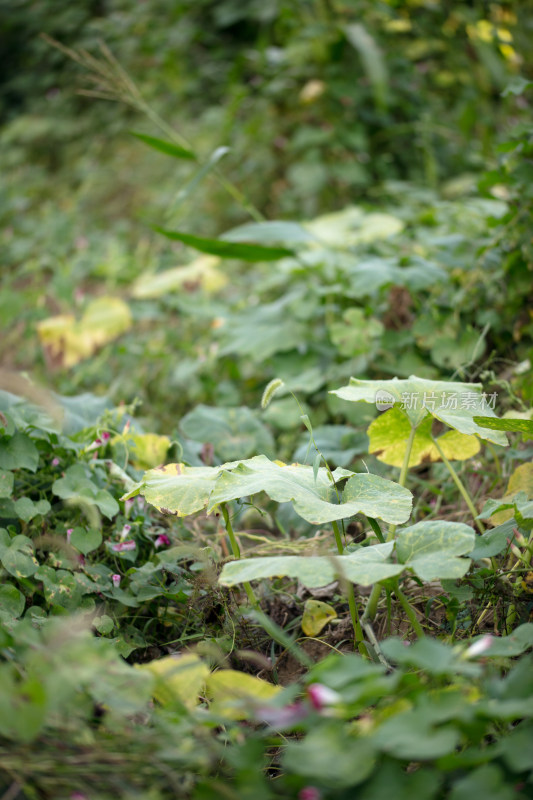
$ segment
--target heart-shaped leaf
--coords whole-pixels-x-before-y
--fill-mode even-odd
[[[369,443],[369,453],[375,453],[380,461],[393,466],[402,466],[411,430],[409,420],[396,404],[395,406],[379,416],[371,423],[368,429]],[[477,454],[480,448],[480,443],[476,437],[463,434],[455,430],[451,430],[438,438],[438,443],[448,460],[465,460]],[[440,461],[440,455],[431,437],[431,432],[433,421],[432,416],[427,416],[417,427],[412,446],[409,462],[409,467],[418,465],[424,461]]]
[[[281,503],[291,502],[297,514],[312,524],[321,524],[353,516],[361,512],[392,523],[404,521],[409,517],[412,498],[410,492],[394,483],[366,473],[353,476],[350,471],[338,467],[332,475],[335,482],[352,475],[341,501],[339,489],[332,483],[328,470],[319,468],[315,477],[313,467],[296,464],[290,465],[276,463],[261,455],[242,462],[233,469],[223,471],[217,481],[209,503],[209,512],[220,503],[265,491],[274,500]]]
[[[472,560],[460,557],[472,552],[475,544],[475,531],[467,524],[438,520],[427,520],[403,529],[397,532],[396,551],[399,561],[413,570],[424,582],[442,578],[454,579],[462,577],[469,569]]]
[[[123,501],[142,493],[146,500],[161,511],[175,514],[180,517],[189,515],[206,508],[216,480],[222,469],[229,469],[240,462],[231,462],[218,467],[190,467],[180,463],[170,464],[147,471],[142,480],[127,494],[122,497]]]
[[[397,405],[407,417],[412,427],[417,428],[429,414],[462,433],[469,435],[476,434],[482,438],[504,446],[508,444],[505,434],[499,431],[492,431],[475,423],[474,417],[480,415],[495,417],[490,405],[493,396],[488,396],[483,392],[481,384],[470,384],[455,382],[435,381],[411,376],[407,379],[398,379],[370,381],[351,378],[349,384],[331,392],[341,398],[352,402],[363,401],[377,405],[378,409],[384,410]]]
[[[32,576],[37,570],[39,565],[33,553],[33,544],[30,538],[23,535],[17,535],[11,539],[9,533],[4,529],[0,529],[0,561],[8,573],[18,578],[23,578]]]

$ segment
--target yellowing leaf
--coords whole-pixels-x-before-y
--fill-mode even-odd
[[[149,672],[157,678],[153,696],[163,705],[167,705],[178,699],[181,703],[190,708],[194,707],[198,701],[198,697],[203,691],[206,680],[209,674],[209,668],[199,657],[193,654],[187,654],[180,656],[169,656],[140,665],[138,669]]]
[[[201,256],[185,266],[180,266],[157,273],[145,273],[138,278],[132,289],[132,296],[139,299],[157,298],[163,295],[182,290],[193,291],[200,288],[209,293],[213,293],[224,287],[228,281],[226,275],[217,268],[221,258],[212,256]]]
[[[401,467],[402,465],[411,428],[409,420],[396,404],[390,409],[375,419],[368,428],[369,442],[369,452],[376,453],[379,460],[391,465]],[[437,438],[446,458],[453,460],[465,460],[475,455],[480,450],[480,443],[475,436],[463,434],[454,429]],[[410,467],[415,466],[425,461],[438,461],[441,457],[431,438],[432,416],[427,416],[417,427],[412,447],[409,463]]]
[[[234,670],[227,670],[223,669],[209,675],[207,682],[207,692],[212,699],[211,710],[215,713],[230,719],[246,719],[253,711],[256,706],[271,698],[281,691],[281,687],[275,686],[259,678]]]
[[[170,440],[167,436],[163,436],[152,433],[146,434],[131,434],[128,436],[127,443],[131,448],[130,455],[131,462],[134,467],[140,469],[151,469],[161,464],[165,461],[170,444]]]
[[[525,492],[528,500],[533,500],[533,463],[530,462],[519,465],[509,479],[508,485],[505,493],[505,497],[510,497],[521,491]],[[490,522],[495,526],[500,525],[513,517],[514,513],[514,509],[505,509],[496,513],[490,517]]]
[[[329,621],[337,616],[335,609],[329,604],[313,599],[308,599],[305,604],[302,622],[302,631],[308,636],[317,636],[323,629],[327,625]]]
[[[91,302],[80,320],[76,321],[73,315],[60,315],[41,321],[38,325],[38,333],[49,366],[69,368],[91,356],[101,347],[119,336],[130,328],[132,324],[131,312],[127,304],[119,298],[101,297]]]

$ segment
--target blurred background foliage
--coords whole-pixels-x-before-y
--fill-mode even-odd
[[[502,362],[484,364],[501,371],[506,363],[527,360],[531,346],[531,313],[523,311],[531,283],[531,243],[526,222],[530,207],[531,108],[527,83],[533,76],[530,48],[533,20],[529,2],[350,0],[103,0],[59,5],[51,0],[1,0],[4,69],[0,81],[1,240],[4,252],[0,307],[4,339],[3,366],[47,372],[55,368],[55,386],[65,394],[88,388],[127,401],[139,394],[161,427],[196,402],[234,406],[258,402],[262,385],[276,373],[319,368],[357,356],[346,367],[387,374],[398,365],[392,342],[409,354],[403,369],[452,374],[459,366],[497,354]],[[250,219],[243,205],[233,201],[212,172],[192,186],[190,162],[169,160],[129,135],[133,131],[159,136],[158,119],[193,145],[201,165],[216,153],[225,178],[267,219],[308,219],[355,204],[384,210],[402,222],[397,238],[359,243],[358,257],[396,258],[401,267],[421,256],[420,272],[430,275],[429,261],[446,268],[446,280],[426,280],[390,297],[392,278],[374,291],[344,295],[344,271],[332,273],[323,258],[315,273],[268,266],[241,269],[231,261],[214,296],[195,280],[156,297],[140,297],[132,287],[137,279],[187,262],[194,254],[155,235],[153,223],[209,237]],[[84,317],[95,295],[131,297],[133,332],[76,365],[51,359],[38,343],[37,324],[55,315]],[[291,336],[300,343],[287,352],[286,343],[254,361],[247,349],[224,341],[223,325],[241,330],[241,340],[256,323],[260,307],[267,327],[287,314],[301,323]],[[90,64],[123,69],[143,98],[140,104],[118,85],[111,102],[90,95],[110,95]],[[374,333],[364,346],[366,362],[333,323],[350,325],[354,336],[375,316]],[[43,38],[41,32],[75,51],[85,67]],[[181,190],[186,199],[176,208],[176,193]],[[269,301],[282,304],[269,312]],[[289,294],[297,286],[304,295]]]

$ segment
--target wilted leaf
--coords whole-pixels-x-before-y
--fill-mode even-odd
[[[200,256],[189,264],[154,273],[145,273],[138,278],[132,287],[132,296],[139,299],[146,299],[167,296],[180,290],[189,291],[200,288],[209,293],[217,291],[225,286],[227,282],[227,276],[217,267],[220,262],[220,258],[212,256]]]
[[[528,462],[518,466],[510,477],[508,483],[504,498],[499,501],[492,501],[500,505],[508,505],[508,511],[507,509],[488,514],[490,500],[486,503],[480,518],[485,519],[490,516],[490,520],[493,525],[500,525],[513,517],[515,504],[514,500],[514,496],[520,492],[524,492],[528,500],[533,500],[533,463]]]
[[[50,366],[68,368],[93,355],[100,347],[113,340],[129,329],[132,324],[131,312],[126,303],[118,298],[102,297],[92,301],[79,321],[72,315],[60,315],[38,322],[38,334]]]
[[[210,707],[212,712],[230,719],[244,719],[253,714],[257,705],[272,698],[281,691],[281,687],[273,685],[257,677],[234,670],[222,669],[210,674],[207,679],[207,691],[212,700]]]
[[[305,602],[302,623],[302,630],[305,635],[313,637],[318,635],[329,622],[332,619],[338,617],[335,609],[330,605],[321,601],[309,599]]]
[[[170,440],[168,437],[152,433],[145,434],[129,433],[127,437],[127,443],[130,448],[130,459],[133,466],[138,469],[149,469],[157,466],[166,460],[168,450],[170,446]]]
[[[180,656],[169,656],[140,665],[137,668],[150,673],[156,677],[156,683],[154,693],[155,698],[163,705],[167,705],[177,699],[185,706],[192,708],[198,703],[199,695],[203,692],[206,680],[209,674],[209,667],[196,655],[187,653]]]

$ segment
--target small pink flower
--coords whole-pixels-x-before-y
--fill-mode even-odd
[[[137,504],[140,512],[141,511],[142,512],[144,508],[145,504],[145,500],[144,497],[139,495],[136,499],[137,499]]]
[[[330,706],[338,703],[341,699],[340,695],[336,692],[321,684],[317,683],[313,683],[307,687],[307,694],[312,705],[315,710],[320,711]]]
[[[321,800],[322,794],[318,788],[311,786],[307,786],[300,790],[298,794],[298,800]]]
[[[111,436],[111,435],[109,432],[105,431],[101,433],[100,439],[101,443],[107,443],[109,440]]]
[[[51,465],[54,467],[59,466],[60,462],[59,458],[55,457],[52,460]]]
[[[484,653],[491,647],[493,640],[493,636],[489,635],[486,635],[479,639],[469,646],[465,653],[466,658],[470,658],[475,657]]]
[[[131,498],[129,499],[125,499],[124,503],[125,514],[128,518],[135,502],[135,498]]]
[[[114,589],[115,588],[119,588],[121,580],[121,576],[118,574],[113,574],[111,577]]]
[[[131,530],[131,525],[127,524],[125,524],[121,532],[120,537],[121,541],[125,539],[130,532]]]
[[[115,552],[131,551],[136,549],[136,542],[132,540],[122,542],[113,544],[110,548]]]
[[[266,706],[258,709],[255,714],[257,719],[277,729],[294,725],[309,715],[309,710],[307,705],[300,702],[295,702],[280,708]]]
[[[69,528],[66,532],[67,542],[70,543],[71,537],[72,534],[74,529],[73,528]]]
[[[164,546],[169,546],[171,545],[171,541],[169,537],[164,534],[160,534],[155,540],[155,547],[158,548]]]

